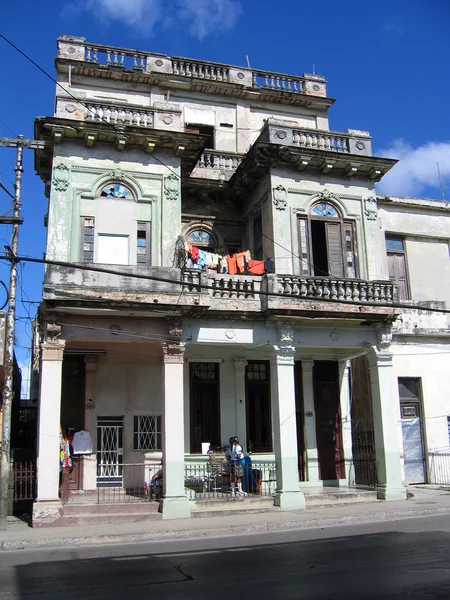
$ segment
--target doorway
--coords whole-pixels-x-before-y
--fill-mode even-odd
[[[305,434],[305,423],[303,389],[302,366],[300,361],[295,361],[295,393],[296,415],[297,442],[298,462],[299,481],[305,481],[306,479],[305,471],[306,461]]]
[[[220,434],[220,397],[219,364],[210,362],[192,362],[190,365],[190,439],[191,453],[201,453],[202,449],[202,443],[209,442],[211,449],[215,450],[221,445]]]
[[[405,479],[408,484],[415,484],[426,483],[425,452],[424,453],[423,432],[421,410],[421,391],[420,378],[399,378],[398,383],[400,406],[403,447],[405,475]]]
[[[97,487],[123,487],[123,417],[98,417],[97,424]]]
[[[316,431],[319,466],[319,478],[324,481],[334,481],[345,477],[345,471],[339,391],[339,374],[337,361],[315,361],[313,370],[314,388],[314,399],[316,422]]]

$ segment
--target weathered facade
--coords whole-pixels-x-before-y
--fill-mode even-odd
[[[419,228],[426,223],[419,217],[414,235],[423,236],[448,273],[448,208],[439,203],[377,197],[374,185],[397,161],[373,156],[369,133],[355,129],[342,134],[328,130],[328,110],[335,100],[328,98],[325,78],[315,75],[293,76],[176,57],[87,44],[84,39],[65,36],[58,40],[55,116],[36,119],[36,137],[46,141],[46,148],[36,152],[36,166],[49,195],[47,262],[41,311],[40,402],[38,497],[33,511],[36,525],[57,522],[63,510],[58,498],[58,427],[89,431],[95,451],[81,460],[75,485],[86,492],[98,488],[105,459],[129,465],[164,456],[163,518],[188,517],[193,503],[185,493],[185,465],[206,462],[201,445],[222,446],[235,433],[254,456],[276,464],[275,505],[283,509],[304,508],[306,486],[369,484],[376,487],[379,499],[405,498],[397,377],[410,375],[408,362],[394,354],[404,338],[410,343],[409,323],[429,320],[426,336],[445,338],[446,316],[426,310],[443,302],[442,286],[429,298],[422,279],[411,272],[409,309],[399,307],[399,289],[404,296],[404,281],[388,261],[385,232],[408,237],[401,215],[426,213],[431,231],[437,215],[445,217],[439,237]],[[225,273],[187,267],[183,257],[188,243],[218,255],[249,250],[255,259],[273,259],[274,271],[258,275]]]

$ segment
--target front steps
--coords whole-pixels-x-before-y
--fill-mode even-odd
[[[64,525],[88,525],[131,522],[152,521],[161,520],[162,516],[158,511],[159,506],[159,502],[117,503],[106,504],[74,503],[70,501],[62,507],[64,512],[61,521],[57,524]]]

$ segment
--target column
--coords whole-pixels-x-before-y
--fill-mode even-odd
[[[94,356],[85,356],[85,418],[84,429],[90,433],[93,446],[93,453],[82,457],[83,465],[83,490],[95,490],[97,487],[97,466],[96,447],[97,441],[96,404],[94,390],[95,381],[98,363],[98,357]]]
[[[350,395],[350,385],[349,381],[350,369],[350,364],[348,360],[338,362],[339,370],[340,394],[340,401],[341,419],[342,433],[343,451],[346,479],[349,484],[354,484],[354,478],[355,480],[353,465],[352,442],[351,414]]]
[[[298,458],[295,393],[294,364],[295,353],[274,352],[271,358],[271,391],[275,456],[277,468],[277,486],[274,504],[284,510],[305,509],[305,498],[299,487]]]
[[[184,365],[184,350],[179,348],[178,352],[170,353],[164,347],[163,364],[163,387],[164,401],[163,424],[163,467],[164,479],[163,496],[161,503],[163,519],[190,518],[190,503],[185,494],[184,415],[183,375]]]
[[[60,472],[59,468],[61,397],[63,353],[65,344],[64,340],[53,340],[42,343],[41,348],[42,354],[40,380],[38,431],[37,460],[37,499],[33,506],[33,526],[50,525],[62,515],[62,506],[59,499],[59,480]]]
[[[246,405],[245,398],[246,400],[245,387],[245,371],[247,364],[247,360],[242,358],[234,359],[235,373],[235,401],[236,405],[235,409],[236,413],[236,426],[235,430],[238,437],[243,448],[247,450],[246,423]]]
[[[308,482],[313,485],[321,485],[319,474],[319,467],[316,429],[314,397],[313,376],[313,371],[314,361],[310,360],[302,360],[303,395],[304,399],[305,423],[305,440],[306,448],[307,478]]]
[[[377,467],[377,494],[379,499],[390,500],[400,500],[406,498],[406,489],[403,484],[402,479],[400,453],[400,430],[398,408],[399,402],[396,390],[392,359],[392,354],[372,352],[368,357],[371,382],[374,426]]]

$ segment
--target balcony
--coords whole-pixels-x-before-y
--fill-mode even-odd
[[[181,269],[176,268],[100,265],[79,265],[93,270],[87,270],[59,265],[48,265],[46,270],[43,300],[86,306],[89,302],[111,309],[114,305],[139,306],[148,305],[173,310],[258,313],[269,315],[273,312],[280,314],[314,315],[370,319],[391,316],[397,299],[397,287],[389,281],[371,281],[325,277],[303,277],[292,275],[271,274],[260,276],[244,275],[210,274],[198,269]]]
[[[66,60],[71,60],[74,74],[81,75],[115,78],[142,83],[146,82],[158,85],[163,80],[166,87],[176,87],[175,81],[184,79],[183,88],[187,82],[191,89],[200,89],[201,91],[253,98],[258,94],[262,100],[272,100],[282,103],[311,106],[315,104],[323,107],[334,102],[326,96],[326,80],[321,76],[310,74],[299,76],[182,57],[171,57],[167,55],[86,42],[85,38],[70,36],[61,36],[58,40],[58,63],[61,68]]]
[[[226,152],[215,150],[205,150],[202,154],[191,174],[191,178],[208,179],[214,179],[222,181],[228,181],[232,176],[244,158],[244,155],[231,152]]]

